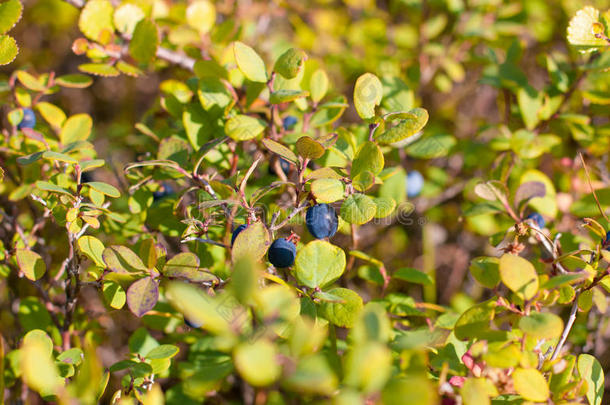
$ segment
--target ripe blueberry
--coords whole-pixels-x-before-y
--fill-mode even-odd
[[[239,226],[233,231],[231,239],[231,246],[233,246],[235,240],[238,235],[245,229],[246,229],[247,225],[243,224]]]
[[[283,120],[283,126],[284,130],[289,130],[293,128],[296,124],[298,121],[296,117],[295,116],[287,115]]]
[[[409,198],[413,198],[419,195],[423,187],[424,183],[424,179],[420,172],[413,170],[407,174],[406,182],[407,188],[407,195]]]
[[[268,259],[270,263],[274,266],[278,268],[284,268],[292,266],[294,263],[296,255],[296,245],[285,238],[279,238],[274,241],[271,245],[268,251]]]
[[[173,187],[171,185],[167,184],[162,184],[162,186],[160,190],[153,192],[153,201],[157,201],[169,196],[174,193]]]
[[[23,108],[23,117],[22,121],[17,125],[18,129],[29,128],[33,128],[36,124],[36,118],[33,110],[29,108]]]
[[[544,228],[546,223],[544,219],[540,213],[535,212],[529,215],[528,215],[526,219],[529,219],[533,220],[536,225],[540,228]]]
[[[308,209],[306,215],[306,225],[310,233],[317,239],[330,238],[336,233],[338,226],[338,217],[334,208],[328,204],[323,203],[321,204],[316,204]]]
[[[193,320],[189,320],[188,318],[184,317],[184,320],[185,324],[191,328],[196,329],[200,328],[203,324],[197,322]]]

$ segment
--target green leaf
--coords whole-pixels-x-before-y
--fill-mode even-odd
[[[587,385],[586,397],[590,405],[601,405],[604,393],[604,372],[598,360],[594,356],[587,354],[582,354],[578,356],[577,365],[578,372],[582,379],[586,381]]]
[[[198,257],[194,253],[188,252],[184,252],[176,255],[166,262],[162,272],[164,276],[171,278],[181,278],[194,283],[213,282],[217,282],[218,278],[211,273],[205,271],[199,268],[200,262]]]
[[[534,312],[527,316],[523,317],[519,320],[519,328],[525,333],[538,339],[554,339],[559,337],[563,330],[563,322],[561,318],[555,314]]]
[[[505,254],[500,258],[499,265],[499,271],[502,282],[512,291],[523,300],[529,300],[537,293],[539,285],[538,276],[534,267],[528,260],[524,259],[519,256],[511,254]]]
[[[143,19],[136,26],[131,40],[129,43],[129,51],[132,57],[137,61],[141,63],[149,63],[154,59],[159,43],[159,35],[157,27],[151,20]]]
[[[144,357],[149,360],[158,359],[168,359],[174,357],[179,352],[179,348],[176,346],[168,344],[164,344],[156,347],[149,351]]]
[[[80,71],[98,76],[107,77],[114,77],[119,75],[120,73],[118,69],[111,65],[103,63],[89,63],[85,64],[78,65]]]
[[[296,77],[299,73],[303,69],[306,58],[306,54],[302,51],[294,48],[290,48],[279,57],[274,66],[273,70],[281,75],[287,79],[292,79]]]
[[[362,119],[369,119],[375,117],[375,107],[380,104],[383,94],[383,89],[381,81],[374,75],[370,73],[365,73],[358,78],[355,85],[353,98],[355,107],[358,114]]]
[[[317,69],[312,75],[310,79],[309,86],[310,96],[314,103],[319,103],[323,99],[326,94],[328,90],[328,86],[329,80],[327,75],[325,71],[321,69]]]
[[[90,86],[94,82],[89,76],[78,74],[69,74],[60,76],[55,79],[55,83],[61,86],[69,88],[85,88]]]
[[[259,339],[252,343],[248,342],[241,343],[235,348],[233,356],[236,369],[243,378],[251,385],[257,387],[263,387],[271,384],[280,377],[281,372],[281,368],[277,360],[278,353],[274,344],[264,339]]]
[[[344,195],[344,186],[343,182],[337,179],[327,178],[323,178],[314,180],[311,184],[311,191],[315,198],[317,202],[326,203],[331,203],[343,199]]]
[[[414,283],[424,285],[433,285],[434,281],[431,276],[425,273],[413,268],[399,268],[391,277]]]
[[[151,277],[145,277],[131,284],[127,291],[127,304],[131,312],[136,316],[141,317],[149,311],[153,309],[157,302],[159,295],[158,283]]]
[[[295,153],[287,147],[273,140],[266,138],[262,139],[263,145],[272,152],[295,164],[299,161]]]
[[[82,185],[86,185],[99,192],[103,194],[113,198],[117,198],[120,197],[120,191],[113,186],[109,184],[102,182],[87,182]]]
[[[8,35],[0,35],[0,65],[5,65],[11,63],[16,57],[18,53],[19,49],[15,40],[15,39]]]
[[[259,119],[245,115],[235,115],[226,122],[225,129],[226,135],[237,141],[243,141],[255,138],[263,132],[266,127],[266,123]]]
[[[206,0],[198,0],[189,4],[186,11],[186,18],[187,24],[194,28],[202,35],[207,34],[213,27],[216,21],[216,10],[214,5],[210,2]]]
[[[103,244],[100,240],[93,236],[88,235],[84,235],[78,239],[77,243],[81,252],[90,258],[94,262],[96,266],[101,267],[106,267],[106,266],[103,260],[102,254],[105,248]]]
[[[315,354],[298,359],[295,371],[283,380],[283,384],[293,390],[303,393],[319,394],[326,396],[331,396],[335,393],[338,383],[337,377],[328,363],[325,356],[321,354]],[[336,400],[334,403],[339,404]],[[336,395],[332,398],[336,399]]]
[[[296,147],[298,154],[304,158],[311,159],[315,160],[323,156],[325,151],[324,147],[317,141],[308,136],[303,136],[298,139],[296,143]]]
[[[93,124],[91,117],[87,114],[78,114],[70,117],[66,120],[62,127],[59,137],[62,144],[65,145],[81,140],[87,140],[91,134]]]
[[[148,270],[140,258],[130,249],[124,246],[113,245],[113,246],[108,247],[103,251],[102,256],[104,262],[111,271],[119,273],[148,273]]]
[[[8,0],[0,4],[0,34],[4,34],[14,27],[17,22],[21,19],[23,8],[22,3],[18,0]]]
[[[349,223],[358,225],[363,224],[371,220],[375,215],[377,211],[377,207],[375,203],[371,198],[364,194],[356,193],[347,197],[342,204],[340,214],[343,219]]]
[[[540,121],[539,112],[542,107],[543,99],[543,95],[530,86],[522,87],[517,90],[517,100],[521,115],[527,129],[532,131]]]
[[[375,133],[375,140],[383,144],[392,144],[401,141],[410,137],[421,131],[426,124],[429,118],[427,110],[420,108],[414,108],[408,112],[406,116],[400,120],[398,124],[380,133]]]
[[[496,337],[503,332],[497,331],[492,331],[490,328],[490,322],[495,318],[495,308],[496,304],[492,301],[486,301],[472,306],[463,313],[462,314],[455,324],[454,332],[456,337],[461,340],[466,340],[475,338],[486,339]]]
[[[105,281],[103,284],[103,295],[106,302],[111,307],[115,309],[122,309],[126,302],[126,293],[124,289],[117,283],[113,281]]]
[[[94,41],[100,41],[107,36],[109,40],[111,34],[114,32],[113,19],[114,8],[109,0],[88,0],[85,4],[81,12],[78,25],[80,30],[88,38]]]
[[[72,164],[77,164],[78,162],[76,159],[68,155],[62,153],[51,151],[46,151],[42,154],[43,158],[57,161]]]
[[[281,89],[276,91],[272,92],[268,101],[272,104],[279,104],[293,101],[300,98],[306,97],[310,94],[308,92],[300,90]]]
[[[512,375],[515,391],[525,399],[536,402],[544,402],[549,398],[550,394],[549,388],[547,382],[543,376],[538,370],[531,368],[526,369],[522,368],[517,368]]]
[[[256,260],[258,260],[264,257],[271,243],[271,236],[265,225],[261,222],[256,222],[251,224],[241,232],[238,235],[235,239],[231,252],[233,261],[236,262],[239,257],[248,256]]]
[[[365,171],[369,171],[374,175],[378,175],[383,170],[384,164],[384,156],[379,146],[375,142],[367,141],[362,144],[355,156],[350,174],[353,179],[359,174]]]
[[[41,256],[35,252],[25,249],[16,249],[16,258],[19,268],[29,280],[35,281],[39,279],[43,276],[46,271],[46,265]]]
[[[201,104],[204,110],[209,111],[216,107],[217,107],[224,111],[228,106],[232,106],[235,102],[231,93],[219,78],[213,77],[205,77],[199,80],[198,97]],[[185,86],[186,88],[183,92],[189,89]]]
[[[65,189],[49,182],[43,181],[37,181],[35,184],[38,189],[45,191],[63,194],[73,197],[72,193]]]
[[[244,43],[238,41],[233,44],[234,55],[238,67],[247,79],[254,82],[259,82],[263,83],[267,82],[267,74],[265,65],[263,61],[256,51]]]
[[[499,263],[499,259],[495,257],[479,257],[472,260],[470,266],[470,271],[475,280],[477,281],[485,287],[492,289],[496,287],[500,282]]]
[[[353,348],[347,355],[345,361],[345,373],[344,382],[348,385],[358,389],[364,393],[369,394],[380,390],[385,384],[392,373],[392,353],[385,343],[375,342],[366,342]]]
[[[357,320],[363,307],[363,302],[361,297],[355,292],[349,289],[343,288],[335,288],[326,292],[339,297],[344,301],[342,303],[328,302],[322,302],[319,306],[319,313],[325,318],[335,325],[340,327],[349,328],[353,327]]]
[[[346,264],[346,259],[344,251],[340,248],[328,242],[321,240],[315,240],[310,242],[298,251],[295,261],[294,275],[298,282],[311,288],[321,287],[322,288],[330,284],[339,278],[343,274]]]

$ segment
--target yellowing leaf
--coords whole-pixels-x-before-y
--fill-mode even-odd
[[[35,281],[39,279],[43,276],[46,271],[46,265],[43,260],[41,256],[35,252],[25,249],[17,249],[16,253],[16,257],[18,265],[20,269],[25,275],[29,280]]]
[[[117,8],[114,14],[113,18],[114,24],[118,31],[129,36],[133,34],[135,28],[139,21],[145,18],[145,14],[140,7],[134,4],[123,4]]]
[[[608,45],[604,39],[595,37],[594,29],[594,25],[599,23],[599,11],[591,6],[586,6],[577,12],[575,16],[570,21],[567,30],[567,38],[569,43],[573,45],[587,47],[582,51],[593,51],[595,47]]]
[[[357,79],[354,90],[354,104],[357,112],[362,119],[369,119],[375,116],[375,107],[380,104],[383,94],[383,89],[381,81],[374,75],[370,73],[365,73]]]
[[[94,41],[100,41],[105,36],[114,32],[113,18],[114,10],[110,0],[89,0],[86,3],[81,13],[78,24],[81,31],[88,38]]]
[[[69,144],[73,142],[87,140],[91,133],[93,123],[91,117],[86,114],[77,114],[67,119],[63,125],[59,137],[62,144],[65,145]]]
[[[0,65],[5,65],[11,63],[16,57],[18,53],[19,49],[15,40],[10,36],[6,35],[2,35],[0,38]]]
[[[216,22],[216,13],[215,6],[207,0],[198,0],[189,5],[186,11],[186,20],[189,25],[199,31],[200,34],[205,34],[209,32]]]
[[[23,7],[19,0],[8,0],[0,4],[0,34],[3,34],[9,31],[20,19],[22,15]]]
[[[234,56],[239,69],[249,81],[264,83],[267,82],[267,74],[265,65],[263,61],[256,51],[244,43],[238,41],[233,44]]]
[[[544,402],[549,398],[550,394],[547,382],[543,376],[538,370],[531,368],[525,369],[521,368],[517,368],[512,375],[515,391],[525,399],[536,402]]]
[[[503,283],[518,296],[525,300],[529,300],[537,293],[539,284],[538,276],[534,267],[529,261],[516,255],[510,254],[504,254],[500,259],[499,266],[500,276]]]

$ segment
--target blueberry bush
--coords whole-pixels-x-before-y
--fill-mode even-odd
[[[0,96],[2,100],[2,134],[0,141],[0,404],[297,404],[604,404],[605,373],[610,367],[610,324],[605,316],[610,288],[610,161],[610,13],[603,1],[429,0],[183,1],[165,0],[5,0],[0,3]]]

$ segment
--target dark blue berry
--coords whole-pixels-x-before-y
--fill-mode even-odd
[[[285,173],[287,176],[291,169],[291,163],[286,160],[282,158],[279,159],[281,170]]]
[[[542,216],[542,215],[536,212],[532,213],[533,214],[528,215],[526,219],[530,219],[534,221],[539,228],[544,228],[546,224],[545,220]]]
[[[406,183],[407,191],[407,195],[409,198],[413,198],[419,195],[423,187],[424,183],[424,179],[420,172],[413,170],[407,174]]]
[[[157,201],[169,196],[173,194],[174,192],[173,188],[171,185],[167,184],[162,184],[161,189],[157,191],[153,192],[153,201]]]
[[[279,238],[274,241],[271,245],[268,251],[268,259],[271,264],[278,268],[284,268],[292,266],[294,263],[296,255],[296,245],[284,238]]]
[[[33,110],[29,108],[23,108],[23,117],[22,121],[17,125],[18,129],[29,128],[34,128],[36,124],[36,118],[35,114]]]
[[[203,324],[192,320],[187,319],[189,318],[184,317],[184,320],[185,324],[191,328],[196,329],[200,328],[202,325]]]
[[[243,224],[239,226],[233,231],[231,239],[231,246],[233,246],[235,240],[238,235],[245,229],[246,229],[247,225]]]
[[[338,217],[334,208],[328,204],[323,203],[321,204],[316,204],[308,209],[306,215],[306,226],[310,233],[317,239],[330,238],[336,233],[338,226]]]
[[[283,126],[284,130],[289,130],[291,129],[297,124],[298,120],[295,116],[287,115],[283,120]]]

